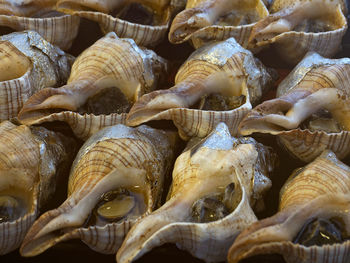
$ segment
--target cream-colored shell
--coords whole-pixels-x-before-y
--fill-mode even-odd
[[[323,263],[332,262],[337,263],[344,262],[348,262],[350,258],[349,248],[350,242],[348,241],[339,244],[307,247],[300,244],[296,244],[292,242],[304,224],[313,218],[330,218],[335,217],[344,221],[344,235],[348,236],[350,232],[350,218],[348,213],[350,200],[350,168],[339,161],[331,151],[327,150],[322,153],[318,158],[301,170],[294,172],[281,190],[281,197],[279,211],[276,215],[254,223],[240,234],[231,248],[228,255],[228,262],[233,263],[238,262],[244,258],[260,254],[281,254],[287,263]]]
[[[271,14],[254,25],[249,41],[248,48],[252,49],[272,44],[279,55],[288,63],[292,65],[296,64],[304,57],[307,52],[312,51],[316,52],[326,57],[332,57],[340,50],[342,39],[348,28],[347,20],[343,12],[347,12],[343,1],[323,0],[316,0],[310,1],[306,0],[290,1],[280,0],[273,3],[270,10]],[[289,23],[296,21],[290,13],[299,6],[305,10],[307,9],[310,17],[315,17],[319,13],[321,18],[327,19],[331,20],[335,28],[329,31],[315,33],[313,32],[299,32],[291,30],[282,30],[283,32],[271,37],[267,37],[254,43],[254,40],[257,34],[277,21],[282,21],[279,29]],[[290,15],[290,21],[286,23],[284,19],[288,20]]]
[[[42,37],[53,45],[56,45],[64,50],[68,50],[71,46],[78,33],[80,18],[60,13],[54,10],[55,8],[56,0],[48,1],[20,1],[2,0],[0,3],[0,26],[8,27],[17,31],[30,30],[38,32]]]
[[[11,195],[12,189],[16,189],[15,197],[20,192],[20,198],[26,200],[28,209],[26,214],[14,221],[0,223],[0,255],[5,254],[19,247],[23,239],[29,228],[39,214],[40,208],[51,198],[55,191],[57,175],[56,170],[59,164],[62,169],[64,165],[63,161],[67,161],[69,157],[67,145],[69,144],[70,149],[74,149],[74,143],[60,135],[58,135],[43,128],[35,128],[31,129],[25,125],[17,126],[8,121],[5,121],[0,124],[0,134],[2,141],[0,148],[0,191],[6,191]]]
[[[350,152],[350,137],[348,119],[350,111],[347,107],[350,93],[348,86],[348,80],[350,76],[350,61],[348,58],[338,59],[326,59],[315,53],[310,52],[280,84],[277,91],[277,98],[264,102],[256,107],[244,118],[240,124],[240,133],[243,135],[248,135],[256,132],[269,133],[277,136],[288,151],[298,158],[306,162],[310,162],[326,149],[331,149],[339,158],[343,158]],[[327,133],[323,131],[317,131],[313,132],[307,129],[302,129],[298,128],[299,124],[310,115],[317,110],[323,108],[329,110],[332,114],[341,124],[345,130],[337,133]]]
[[[27,99],[36,92],[48,86],[53,86],[62,85],[67,79],[70,73],[70,66],[74,58],[46,41],[37,33],[33,31],[26,31],[11,34],[0,37],[1,46],[2,68],[2,78],[0,84],[0,121],[7,120],[17,116]]]
[[[129,189],[138,186],[138,191],[144,195],[146,206],[146,213],[149,213],[159,205],[163,187],[164,177],[171,165],[176,139],[176,133],[157,130],[144,125],[137,128],[130,128],[120,124],[115,126],[105,128],[88,139],[80,150],[72,166],[68,184],[68,198],[61,206],[42,215],[32,226],[24,240],[20,251],[23,256],[33,256],[41,253],[50,247],[64,240],[79,238],[93,249],[103,253],[116,253],[124,237],[137,218],[130,219],[119,222],[107,224],[103,226],[95,226],[83,227],[85,221],[103,194],[119,187]],[[55,230],[63,230],[62,232]]]
[[[176,15],[171,25],[169,35],[169,41],[176,44],[184,42],[190,39],[195,48],[197,48],[211,41],[221,41],[229,38],[234,37],[239,44],[246,48],[248,45],[248,41],[252,28],[257,21],[267,16],[269,13],[262,0],[234,1],[228,1],[222,0],[218,1],[206,0],[198,1],[191,0],[187,1],[187,5],[185,10]],[[256,21],[249,24],[241,25],[229,25],[223,26],[219,25],[215,25],[216,20],[222,16],[232,11],[240,12],[244,15],[255,13],[257,14]],[[206,22],[201,21],[202,19]]]
[[[224,261],[229,247],[238,233],[257,219],[252,209],[256,201],[261,199],[265,191],[272,185],[267,175],[273,170],[275,157],[271,150],[250,138],[236,139],[230,135],[228,128],[224,123],[220,123],[212,133],[202,140],[194,139],[181,155],[177,159],[174,165],[172,186],[166,203],[160,208],[136,223],[131,229],[117,254],[117,262],[122,263],[130,262],[139,258],[153,248],[166,243],[175,243],[178,247],[207,262]],[[225,217],[219,220],[207,223],[191,223],[191,208],[194,202],[204,197],[217,192],[219,188],[223,189],[231,182],[235,182],[235,189],[239,188],[242,192],[241,200],[235,210]]]
[[[237,127],[241,120],[252,108],[252,104],[256,104],[264,93],[268,90],[272,83],[272,78],[267,69],[261,62],[254,58],[251,52],[243,48],[236,42],[234,38],[230,38],[224,41],[211,44],[203,47],[195,51],[180,68],[175,79],[175,86],[167,90],[158,90],[142,96],[134,105],[129,112],[127,121],[128,125],[137,125],[152,120],[172,120],[178,129],[182,138],[187,139],[193,136],[203,137],[207,135],[215,128],[218,123],[223,122],[227,124],[232,135],[237,135]],[[238,96],[242,94],[245,96],[245,103],[238,108],[227,111],[210,111],[191,109],[190,107],[198,101],[201,97],[212,93],[221,93],[227,96]]]
[[[73,64],[71,74],[66,85],[59,88],[47,88],[33,95],[24,106],[19,115],[20,122],[27,124],[38,124],[47,121],[62,120],[73,126],[77,133],[90,134],[106,125],[112,125],[124,122],[126,114],[106,116],[82,115],[75,113],[88,99],[106,88],[117,87],[122,91],[130,102],[136,101],[141,95],[157,88],[159,78],[167,69],[167,62],[150,50],[138,47],[132,39],[119,39],[113,31],[99,40],[80,55]],[[93,119],[93,125],[85,126],[89,122],[88,118]],[[70,110],[71,113],[61,110],[63,109]],[[56,113],[58,109],[60,113]]]
[[[73,15],[88,19],[98,23],[103,33],[106,34],[110,32],[115,32],[119,37],[126,38],[132,38],[138,45],[145,46],[154,46],[164,39],[167,31],[173,14],[184,8],[184,1],[169,0],[159,1],[150,0],[148,1],[108,1],[98,2],[91,0],[86,1],[76,0],[60,0],[57,4],[58,10]],[[162,20],[159,25],[143,25],[126,21],[108,14],[120,5],[123,5],[128,2],[139,2],[149,6],[153,9],[155,13],[161,14]]]

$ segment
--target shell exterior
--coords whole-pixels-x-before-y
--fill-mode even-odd
[[[68,184],[68,198],[59,208],[46,212],[35,222],[25,238],[20,251],[23,256],[33,256],[41,253],[58,242],[78,237],[94,250],[104,253],[115,253],[119,247],[125,235],[139,217],[134,217],[113,223],[107,223],[101,226],[97,225],[84,226],[85,222],[103,194],[120,187],[126,189],[135,189],[144,196],[146,209],[145,213],[149,213],[159,205],[164,177],[169,170],[172,160],[173,150],[176,140],[176,133],[156,130],[146,126],[141,126],[137,128],[132,128],[119,124],[102,130],[87,140],[77,155],[72,167]]]
[[[105,88],[118,87],[131,104],[143,94],[148,92],[157,88],[158,80],[167,69],[167,62],[152,51],[147,49],[139,48],[132,39],[119,39],[113,31],[99,40],[79,56],[73,64],[71,74],[66,85],[57,89],[49,88],[43,90],[33,95],[24,106],[19,115],[20,122],[28,124],[37,124],[47,121],[62,120],[66,121],[76,129],[76,133],[90,134],[95,131],[106,125],[123,123],[125,119],[125,114],[118,115],[114,114],[108,117],[104,116],[83,115],[72,111],[78,110],[88,99],[103,91]],[[92,125],[85,126],[89,119],[94,119]],[[69,110],[70,113],[63,111],[62,109]],[[111,121],[104,121],[108,119]]]
[[[163,119],[172,120],[179,130],[181,137],[185,139],[194,136],[203,137],[209,134],[216,126],[219,122],[225,122],[229,127],[231,133],[236,136],[238,124],[241,120],[261,97],[264,92],[268,90],[272,83],[272,78],[267,70],[261,62],[254,58],[251,52],[243,48],[236,42],[234,38],[230,38],[224,41],[211,44],[203,47],[195,51],[180,68],[175,79],[175,86],[167,90],[160,90],[152,92],[141,97],[134,105],[129,112],[127,121],[128,125],[137,125],[152,120],[159,120]],[[242,105],[235,109],[225,111],[203,110],[191,109],[190,107],[197,102],[204,96],[213,93],[220,93],[229,96],[234,96],[245,95],[245,101]]]
[[[266,45],[273,44],[280,57],[290,64],[295,65],[304,57],[307,52],[312,51],[316,52],[326,57],[331,57],[335,55],[341,47],[341,41],[348,27],[346,18],[343,12],[347,11],[344,5],[344,1],[321,0],[309,1],[304,0],[296,1],[288,1],[282,0],[273,2],[270,10],[271,14],[254,25],[251,35],[249,39],[248,48],[254,48],[261,47]],[[325,31],[313,32],[307,32],[303,28],[294,31],[297,25],[306,21],[308,19],[316,21],[319,20],[320,25],[323,24],[329,26]]]
[[[78,0],[61,0],[56,4],[59,11],[74,15],[94,21],[98,23],[103,33],[114,32],[119,36],[125,38],[132,38],[138,45],[145,46],[154,46],[163,40],[169,27],[170,21],[174,13],[176,13],[183,8],[185,4],[183,0],[167,0],[157,1],[153,0],[143,1],[98,1],[90,0],[86,1]],[[162,17],[153,25],[145,25],[128,21],[114,16],[110,14],[124,5],[134,2],[143,4],[153,10],[154,14]]]
[[[206,43],[214,40],[219,41],[234,37],[239,44],[246,48],[248,45],[248,41],[252,28],[257,21],[266,17],[269,13],[262,0],[234,1],[227,1],[223,0],[217,1],[208,0],[196,1],[192,0],[187,2],[186,9],[178,14],[177,15],[172,23],[169,34],[169,40],[173,43],[181,43],[190,39],[192,42],[195,48],[198,48]],[[232,21],[225,22],[224,24],[219,22],[221,17],[229,16],[230,12],[235,19],[230,18]]]
[[[350,76],[350,61],[348,58],[338,59],[326,59],[315,53],[310,52],[280,84],[277,91],[278,98],[263,102],[251,111],[243,120],[240,125],[240,133],[243,135],[248,135],[255,132],[268,133],[277,135],[287,150],[298,158],[304,161],[309,162],[316,158],[323,150],[328,149],[332,150],[339,158],[343,158],[349,153],[350,141],[347,120],[349,112],[347,105],[348,97],[350,94],[347,83]],[[342,124],[344,131],[328,133],[324,131],[312,131],[308,129],[301,129],[298,125],[313,113],[321,109],[327,109],[338,122]]]
[[[1,158],[0,159],[0,191],[1,195],[9,195],[24,200],[25,204],[21,209],[24,209],[21,216],[17,219],[13,221],[0,222],[0,232],[2,233],[0,239],[0,255],[5,254],[19,247],[26,233],[40,212],[40,207],[46,203],[53,195],[55,190],[58,174],[56,174],[58,166],[63,166],[65,162],[69,161],[68,144],[71,150],[75,147],[73,141],[53,132],[47,130],[43,128],[30,128],[23,125],[17,126],[8,121],[5,121],[0,124],[0,134],[2,139],[2,143],[0,147]]]
[[[48,86],[54,86],[61,85],[68,79],[71,64],[74,58],[46,41],[37,33],[33,31],[23,31],[25,32],[14,33],[0,37],[1,47],[1,54],[3,66],[2,66],[6,76],[3,73],[0,85],[0,119],[1,121],[16,117],[18,113],[27,99],[36,92]]]
[[[29,1],[13,3],[14,1],[7,1],[0,1],[0,26],[8,27],[17,31],[32,30],[37,32],[46,40],[52,44],[57,46],[64,50],[68,50],[71,46],[78,33],[80,22],[80,18],[73,16],[60,13],[54,10],[56,2],[56,0],[52,1]]]
[[[185,150],[176,160],[173,172],[173,181],[167,202],[160,208],[142,219],[133,226],[117,254],[117,261],[121,263],[130,262],[138,258],[155,247],[167,243],[175,243],[179,248],[187,250],[193,255],[208,262],[223,261],[230,245],[239,232],[253,222],[257,220],[252,208],[257,200],[261,199],[261,195],[271,186],[271,182],[267,176],[274,166],[275,156],[269,148],[257,143],[253,138],[246,138],[236,139],[230,135],[228,128],[224,123],[220,123],[212,133],[203,139],[193,139]],[[242,192],[236,208],[229,214],[221,219],[207,223],[197,223],[191,222],[191,207],[194,202],[223,188],[233,182],[235,183],[235,189],[239,188]]]
[[[331,245],[318,246],[314,245],[309,247],[291,242],[304,224],[314,218],[342,218],[344,225],[344,230],[349,236],[350,224],[350,220],[348,212],[350,198],[349,194],[350,186],[350,168],[338,160],[333,152],[326,150],[320,156],[307,166],[294,172],[281,190],[280,197],[281,195],[279,212],[273,216],[254,223],[240,234],[231,248],[228,255],[228,263],[238,262],[244,258],[259,254],[281,254],[287,263],[297,262],[306,263],[312,263],[333,262],[337,263],[349,261],[350,257],[349,248],[350,242],[348,241]]]

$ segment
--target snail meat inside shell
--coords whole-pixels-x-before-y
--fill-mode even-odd
[[[331,218],[332,219],[316,218],[306,223],[302,228],[296,237],[293,242],[301,244],[305,246],[310,246],[315,245],[319,246],[326,245],[331,245],[337,243],[341,243],[347,239],[349,239],[344,237],[342,229],[342,224],[338,220]]]
[[[102,195],[100,200],[95,207],[92,212],[85,224],[85,226],[94,225],[98,226],[102,226],[112,222],[117,222],[128,219],[133,218],[137,218],[143,214],[146,210],[146,204],[144,198],[144,196],[135,189],[128,190],[124,189],[117,189],[108,192]]]
[[[241,200],[242,194],[241,189],[238,187],[236,190],[235,183],[230,183],[225,189],[223,193],[218,193],[203,197],[195,202],[192,207],[192,214],[191,212],[192,221],[197,222],[203,223],[212,222],[223,218],[235,210]]]

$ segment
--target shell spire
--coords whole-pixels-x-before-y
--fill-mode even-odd
[[[231,137],[228,128],[224,123],[220,123],[212,133],[203,139],[193,139],[185,150],[176,160],[173,172],[173,181],[167,202],[157,210],[137,222],[131,229],[117,254],[117,262],[124,263],[134,261],[153,248],[169,242],[174,243],[180,248],[188,251],[193,255],[208,262],[220,261],[224,260],[228,248],[235,237],[239,232],[257,219],[251,207],[271,185],[271,181],[266,177],[273,168],[275,157],[271,150],[250,138],[238,139]],[[251,181],[260,182],[253,185]]]
[[[175,132],[160,131],[146,126],[141,126],[137,128],[132,128],[119,124],[102,130],[90,137],[81,148],[72,166],[68,184],[68,198],[59,208],[44,213],[33,225],[23,241],[20,251],[23,256],[32,256],[37,255],[61,241],[75,238],[79,238],[94,250],[104,253],[115,253],[119,247],[129,229],[139,217],[149,213],[159,205],[164,179],[172,163],[173,150],[176,142],[176,136]]]

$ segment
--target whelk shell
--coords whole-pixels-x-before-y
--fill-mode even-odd
[[[249,41],[248,48],[254,48],[273,44],[276,50],[285,61],[294,65],[298,63],[305,55],[308,51],[314,51],[326,57],[332,57],[340,50],[342,38],[347,30],[347,20],[342,11],[346,12],[343,1],[323,0],[306,1],[308,0],[291,1],[279,0],[274,2],[271,8],[271,14],[254,25]]]
[[[57,9],[63,12],[81,17],[97,22],[100,26],[103,33],[116,32],[118,36],[125,38],[133,38],[138,45],[147,46],[153,46],[160,42],[166,35],[172,15],[184,7],[184,1],[172,0],[166,0],[158,1],[152,0],[142,1],[134,0],[114,1],[106,0],[102,1],[86,0],[59,0],[57,4]],[[149,17],[149,24],[144,24],[146,19],[142,17],[147,14]],[[136,10],[127,8],[131,5],[136,5]],[[128,16],[132,17],[134,21],[127,21]]]
[[[0,39],[1,53],[0,51],[1,60],[1,65],[2,71],[0,81],[0,121],[9,119],[16,117],[23,105],[32,94],[48,86],[58,86],[65,83],[70,73],[70,66],[74,58],[46,41],[37,33],[33,31],[25,31],[2,36],[1,35]]]
[[[169,41],[174,44],[181,43],[190,39],[196,48],[200,47],[205,43],[214,40],[218,41],[233,37],[236,39],[239,44],[246,48],[248,43],[248,39],[252,28],[255,23],[269,14],[262,0],[251,0],[245,1],[229,0],[218,0],[220,1],[204,0],[199,1],[191,0],[187,2],[185,10],[176,15],[171,25],[169,35]]]
[[[54,193],[58,176],[57,171],[67,164],[70,160],[68,145],[71,151],[74,147],[74,141],[59,134],[52,132],[40,127],[31,128],[23,125],[17,126],[8,121],[5,121],[0,124],[0,134],[2,141],[0,148],[0,231],[0,255],[5,254],[19,247],[26,233],[38,215],[42,206],[51,198]]]
[[[281,190],[279,212],[273,216],[254,223],[240,234],[231,248],[228,255],[228,260],[230,263],[239,262],[239,260],[255,255],[264,254],[281,254],[287,263],[313,263],[332,262],[337,263],[344,262],[348,262],[350,258],[349,250],[350,242],[346,241],[332,244],[327,241],[325,245],[315,245],[307,246],[294,240],[302,228],[313,219],[342,221],[340,225],[346,237],[350,235],[350,220],[348,211],[350,200],[350,168],[339,161],[331,151],[326,150],[316,159],[304,168],[294,172]],[[320,234],[330,239],[326,232]]]
[[[50,1],[22,1],[2,0],[0,3],[0,26],[12,28],[17,31],[30,30],[36,31],[45,39],[52,44],[58,46],[64,50],[68,50],[71,46],[74,39],[77,36],[80,22],[80,18],[75,16],[68,15],[55,11],[56,0]]]
[[[339,158],[343,158],[348,154],[350,149],[349,118],[349,110],[348,103],[350,92],[348,85],[348,81],[350,77],[350,58],[336,59],[326,59],[315,53],[310,52],[280,84],[277,91],[277,98],[266,101],[254,108],[243,120],[240,124],[240,133],[243,135],[248,135],[254,132],[269,133],[278,136],[280,140],[289,152],[305,162],[309,162],[316,158],[323,150],[328,149],[332,150]],[[342,129],[333,131],[316,130],[314,131],[310,130],[310,125],[305,128],[300,125],[313,114],[318,117],[329,113]]]
[[[115,253],[129,229],[141,215],[149,213],[159,205],[163,184],[164,177],[167,173],[172,163],[172,157],[176,139],[176,133],[156,130],[144,125],[136,128],[132,128],[119,124],[115,126],[105,128],[88,139],[80,150],[73,164],[68,184],[68,198],[60,207],[45,213],[34,223],[23,241],[20,251],[23,256],[33,256],[41,253],[50,247],[62,241],[75,238],[79,238],[94,250],[104,253]],[[115,203],[106,204],[112,208],[110,214],[98,204],[108,195],[114,195],[113,191],[117,191]],[[87,217],[94,217],[95,206],[98,205],[96,212],[98,216],[103,216],[107,221],[92,221]],[[118,217],[115,222],[107,222],[112,215]],[[117,216],[132,210],[132,212],[120,218]],[[135,201],[127,199],[125,195],[127,195]],[[123,207],[118,206],[119,202]]]
[[[138,47],[132,39],[126,39],[118,38],[114,32],[111,32],[87,49],[77,58],[72,67],[71,74],[66,85],[59,88],[46,88],[35,94],[28,100],[19,114],[19,118],[22,123],[28,124],[38,124],[46,121],[63,120],[70,124],[77,136],[81,137],[84,139],[96,131],[107,125],[114,125],[120,123],[124,123],[127,109],[123,110],[125,107],[113,109],[121,112],[110,114],[111,112],[104,113],[106,106],[111,105],[117,105],[117,102],[124,101],[126,105],[132,105],[141,95],[157,88],[158,82],[160,78],[167,69],[167,62],[150,50]],[[91,112],[87,113],[83,106],[93,98],[107,91],[107,95],[102,99],[114,99],[109,103],[100,101],[98,107],[102,109],[102,114]],[[112,92],[112,96],[108,96],[108,92]]]
[[[181,137],[185,139],[194,136],[203,137],[210,133],[218,123],[224,122],[228,125],[230,132],[234,137],[237,133],[237,128],[240,121],[251,109],[253,104],[257,103],[263,93],[267,91],[272,83],[272,79],[267,68],[258,60],[254,58],[251,52],[243,48],[233,38],[227,40],[210,44],[195,51],[180,68],[175,79],[175,86],[167,90],[158,90],[144,95],[134,104],[129,113],[127,119],[128,125],[137,125],[152,120],[158,120],[163,119],[172,120],[179,130]],[[212,94],[216,94],[225,97],[234,101],[238,101],[243,98],[241,102],[236,106],[228,106],[228,110],[215,111],[211,108],[205,110],[191,108],[203,98]]]
[[[193,255],[208,262],[221,261],[225,259],[229,247],[238,233],[257,219],[252,209],[257,201],[262,203],[262,195],[271,185],[271,180],[267,177],[274,167],[275,155],[271,149],[260,144],[251,138],[244,138],[236,139],[230,135],[228,128],[224,123],[220,123],[212,133],[203,139],[193,139],[187,148],[176,160],[173,172],[173,181],[167,202],[160,208],[138,221],[131,229],[117,254],[117,261],[121,263],[130,262],[138,258],[155,247],[169,242],[174,243],[180,248],[188,251]],[[203,209],[206,210],[206,200],[214,203],[214,209],[221,204],[227,211],[222,214],[222,210],[217,212],[221,215],[213,220],[216,214],[210,214],[204,221],[194,222],[193,214],[204,203]],[[227,202],[215,198],[219,195],[228,195]]]

